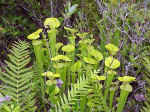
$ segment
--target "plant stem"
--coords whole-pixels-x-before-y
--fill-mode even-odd
[[[106,87],[104,93],[104,98],[105,102],[107,102],[107,98],[110,87],[111,84],[115,74],[111,73],[113,74],[108,74],[108,76],[106,77],[108,77],[105,83],[106,83]]]
[[[42,47],[42,42],[38,40],[34,40],[33,42],[32,40],[32,46],[33,44],[34,51],[36,58],[36,64],[39,72],[42,73],[44,72],[44,66],[43,68],[44,62],[43,64],[43,59],[42,59],[44,55],[42,51],[41,51]],[[41,52],[39,52],[40,50]]]
[[[128,83],[124,83],[120,86],[121,90],[120,97],[118,102],[118,104],[119,102],[118,107],[116,112],[122,112],[126,102],[127,98],[129,94],[132,90],[132,86]]]
[[[109,103],[109,107],[111,111],[112,109],[113,101],[115,93],[115,88],[113,87],[111,89],[110,87],[110,92]]]
[[[56,38],[57,30],[56,29],[52,29],[48,32],[49,44],[51,51],[51,53],[52,57],[56,56]]]

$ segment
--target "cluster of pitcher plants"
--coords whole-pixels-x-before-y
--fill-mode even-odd
[[[121,78],[117,73],[117,68],[119,68],[121,64],[119,60],[115,58],[117,54],[120,49],[116,46],[110,43],[105,45],[106,52],[101,54],[101,48],[94,46],[94,40],[92,37],[93,35],[86,32],[79,32],[78,29],[68,28],[70,27],[64,27],[68,41],[69,42],[65,45],[59,41],[58,43],[56,38],[59,32],[59,28],[61,24],[57,18],[47,18],[44,22],[44,29],[39,29],[35,32],[26,37],[31,40],[34,51],[36,64],[38,75],[40,75],[40,86],[43,99],[48,95],[48,101],[50,102],[51,110],[55,111],[55,107],[60,101],[62,95],[67,93],[70,89],[70,87],[75,86],[79,78],[83,76],[87,77],[89,81],[90,86],[98,90],[91,90],[93,91],[97,91],[97,97],[101,96],[102,105],[99,105],[98,111],[115,112],[122,112],[127,100],[128,96],[132,90],[132,86],[129,84],[137,79],[136,78],[128,75],[130,74],[124,74]],[[80,111],[84,112],[84,109],[86,106],[92,111],[95,106],[91,104],[94,99],[90,99],[90,93],[91,95],[90,89],[87,89],[88,96],[81,95],[80,102],[79,101],[80,106],[78,107]],[[68,105],[68,112],[75,111],[71,105]],[[87,101],[87,104],[83,105],[83,100]],[[119,96],[115,93],[120,89]],[[92,98],[94,98],[97,100],[96,96]],[[78,103],[75,100],[74,103]],[[82,94],[81,92],[77,94]],[[80,107],[84,105],[85,107]]]

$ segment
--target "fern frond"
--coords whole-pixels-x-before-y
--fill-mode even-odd
[[[27,42],[23,41],[18,41],[13,44],[11,50],[10,49],[10,54],[8,55],[9,59],[10,60],[6,60],[5,62],[7,65],[5,69],[6,72],[1,72],[0,79],[1,80],[3,85],[6,86],[1,92],[6,95],[8,95],[10,96],[12,101],[16,103],[23,109],[20,109],[24,112],[33,112],[35,111],[34,104],[35,104],[34,97],[36,95],[32,94],[34,93],[32,90],[32,81],[33,71],[31,66],[29,66],[29,65],[31,58],[30,59],[29,45]],[[28,99],[30,105],[27,105],[27,103],[25,101]],[[26,93],[26,98],[25,96]]]
[[[67,112],[67,110],[71,110],[70,111],[75,109],[75,105],[76,107],[77,103],[80,103],[81,99],[82,96],[86,96],[88,93],[89,88],[91,88],[90,83],[88,82],[90,82],[88,78],[83,75],[84,76],[81,76],[78,80],[76,84],[72,85],[70,90],[68,90],[67,95],[63,94],[64,95],[60,97],[60,102],[57,102],[57,105],[55,105],[55,112],[62,112],[66,111]]]

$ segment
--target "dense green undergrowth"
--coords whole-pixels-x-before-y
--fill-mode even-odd
[[[41,19],[40,24],[36,31],[26,36],[26,39],[20,40],[19,39],[9,46],[7,57],[2,67],[1,65],[0,74],[1,85],[0,92],[0,111],[5,112],[130,112],[149,112],[150,108],[150,92],[149,88],[150,82],[150,67],[149,69],[150,61],[149,54],[150,48],[149,44],[150,30],[150,11],[148,8],[148,2],[139,2],[136,4],[132,4],[123,0],[119,2],[111,1],[106,1],[100,2],[99,0],[91,1],[85,0],[86,3],[76,0],[72,6],[70,1],[67,3],[62,17]],[[91,7],[87,12],[84,8],[78,9],[81,5],[79,4],[86,5],[82,7]]]

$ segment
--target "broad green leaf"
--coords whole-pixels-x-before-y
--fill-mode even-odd
[[[56,78],[60,78],[60,74],[58,73],[56,73],[52,75],[54,76],[52,77]]]
[[[54,95],[58,94],[60,91],[59,87],[56,86],[54,90]]]
[[[41,74],[43,76],[52,76],[54,74],[52,72],[48,71]]]
[[[84,40],[80,40],[79,43],[82,47],[82,44],[86,44],[91,45],[94,41],[94,39],[82,39]]]
[[[31,40],[36,39],[40,38],[38,37],[40,36],[36,36],[35,33],[33,33],[27,36],[27,38]]]
[[[128,83],[123,83],[120,87],[120,89],[126,91],[131,92],[132,90],[132,86]]]
[[[60,48],[61,47],[63,46],[63,43],[60,42],[56,44],[56,50],[57,52]]]
[[[37,44],[37,46],[42,44],[42,41],[40,40],[33,40],[32,43],[32,45],[36,46]]]
[[[35,35],[39,35],[42,31],[42,29],[38,29],[35,33],[34,31]]]
[[[82,65],[81,61],[78,61],[71,66],[71,71],[74,72],[79,71],[80,70]]]
[[[116,75],[117,74],[116,71],[112,70],[110,70],[106,73],[109,75]]]
[[[119,50],[119,48],[114,45],[109,43],[110,44],[105,45],[105,48],[111,53],[109,54],[115,55]]]
[[[110,56],[106,58],[105,61],[105,66],[110,67],[108,68],[114,69],[118,68],[120,66],[120,62],[116,59],[115,59],[111,56]]]
[[[46,83],[46,85],[50,86],[53,85],[52,81],[51,80],[47,80]]]
[[[68,31],[72,34],[73,34],[79,31],[76,29],[71,28],[67,27],[64,27],[65,30]]]
[[[131,82],[136,80],[136,78],[131,76],[125,76],[121,77],[118,77],[118,80],[124,82]]]
[[[84,57],[83,59],[86,63],[93,64],[97,64],[98,62],[97,61],[93,59],[88,57]]]
[[[48,77],[49,79],[53,79],[52,78],[54,74],[52,72],[48,71],[43,73],[40,75]]]
[[[106,76],[97,76],[97,80],[101,81],[102,80],[106,80]]]
[[[57,82],[54,80],[47,80],[46,83],[47,86],[51,86],[56,84]]]
[[[54,63],[53,66],[54,68],[59,69],[64,67],[68,65],[64,63]]]
[[[41,31],[42,33],[42,29],[38,29],[37,31],[27,36],[27,38],[31,40],[35,40],[39,38],[40,36]]]
[[[64,55],[58,55],[54,57],[50,60],[55,61],[61,61],[59,60],[67,61],[71,61],[70,58]]]
[[[58,29],[50,29],[52,30],[47,30],[48,36],[50,38],[51,38],[55,35],[56,35],[58,31],[56,30]]]
[[[75,49],[74,45],[70,44],[67,44],[69,45],[66,45],[62,47],[62,51],[67,52],[73,52]]]
[[[90,55],[94,57],[97,61],[100,61],[104,58],[103,57],[102,53],[92,47],[89,47],[88,52]]]
[[[51,29],[55,29],[59,27],[60,25],[60,23],[58,19],[56,18],[46,18],[44,22],[44,26],[46,27],[50,27]]]

